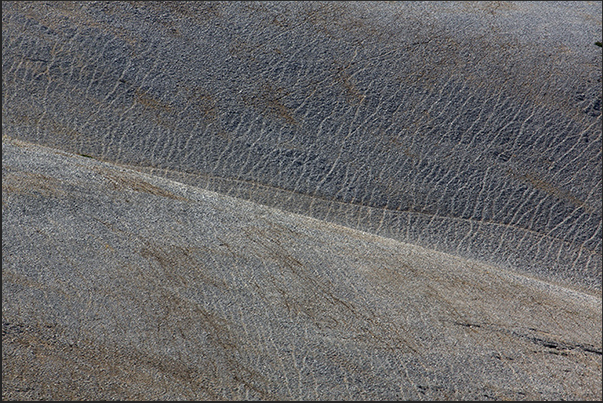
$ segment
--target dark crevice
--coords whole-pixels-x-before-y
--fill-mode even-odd
[[[578,350],[587,353],[591,353],[599,355],[603,355],[601,348],[586,344],[574,343],[568,343],[560,342],[531,335],[518,333],[518,332],[509,330],[491,325],[462,322],[454,322],[455,325],[471,328],[482,328],[498,332],[525,339],[533,343],[550,349],[559,351]],[[530,328],[527,330],[538,331],[537,329]]]
[[[588,353],[593,353],[598,355],[602,355],[602,350],[590,345],[585,345],[577,343],[562,343],[547,339],[527,335],[513,334],[526,339],[534,343],[551,349],[558,350],[579,350]]]

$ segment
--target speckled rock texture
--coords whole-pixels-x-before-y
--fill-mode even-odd
[[[2,228],[2,400],[194,399],[201,400],[600,400],[602,396],[601,304],[602,220],[601,46],[602,2],[2,2]]]

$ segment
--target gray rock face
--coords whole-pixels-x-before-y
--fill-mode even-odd
[[[601,49],[593,44],[601,37],[600,4],[517,3],[470,5],[351,3],[115,3],[3,4],[3,135],[142,168],[195,185],[435,249],[601,289]]]
[[[384,3],[364,2],[54,2],[44,3],[2,2],[3,254],[3,397],[10,399],[68,398],[329,399],[601,399],[602,148],[601,105],[601,2]]]
[[[601,398],[601,298],[507,272],[497,268],[341,226],[290,213],[77,156],[14,141],[3,143],[3,399],[272,399],[336,400],[447,399],[597,400]]]

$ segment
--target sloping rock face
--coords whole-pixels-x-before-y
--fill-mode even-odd
[[[3,252],[3,399],[601,399],[602,134],[601,129],[601,2],[511,2],[459,3],[303,2],[2,2]]]
[[[601,399],[601,298],[507,272],[491,266],[257,204],[42,147],[13,141],[3,143],[3,366],[3,399],[200,399],[327,400],[464,399],[594,400]]]
[[[601,39],[601,3],[406,4],[329,2],[255,3],[234,2],[220,3],[37,3],[3,2],[3,135],[141,168],[209,189],[447,252],[601,289],[601,48],[594,43]]]

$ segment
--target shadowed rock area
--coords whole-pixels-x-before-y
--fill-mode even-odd
[[[249,2],[3,2],[2,196],[3,399],[247,399],[596,400],[601,398],[601,190],[601,47],[601,3],[511,2],[459,3]]]

